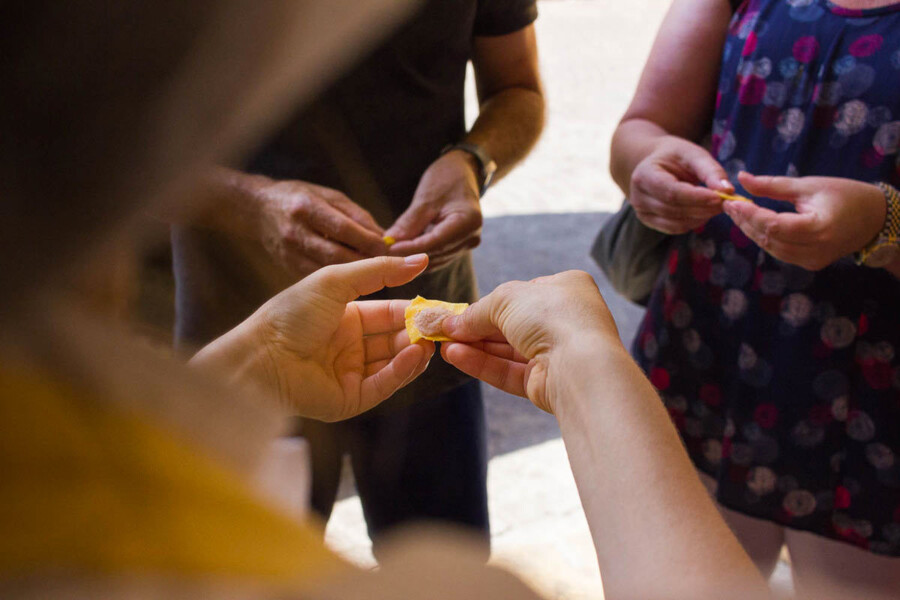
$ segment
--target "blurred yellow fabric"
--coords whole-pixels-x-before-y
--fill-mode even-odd
[[[130,413],[32,370],[0,367],[0,532],[0,577],[38,574],[45,571],[165,574],[190,577],[222,576],[249,579],[263,584],[292,585],[326,576],[342,568],[342,563],[323,546],[321,530],[302,525],[263,505],[240,477],[217,463],[202,451],[139,415]]]

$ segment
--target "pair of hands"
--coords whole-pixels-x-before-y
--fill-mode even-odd
[[[482,220],[474,159],[462,151],[452,151],[438,158],[424,173],[409,207],[388,230],[384,230],[367,211],[336,190],[299,181],[276,181],[256,191],[256,199],[261,215],[258,236],[274,259],[290,273],[301,279],[326,265],[346,263],[369,257],[385,255],[403,256],[427,252],[431,258],[430,264],[432,268],[448,263],[460,253],[479,245]],[[398,241],[390,248],[384,243],[384,236],[390,236]]]
[[[751,203],[722,200],[714,191],[734,192],[724,170],[706,149],[681,138],[670,136],[661,139],[656,148],[636,167],[632,177],[629,199],[641,221],[653,228],[666,233],[681,234],[697,228],[716,215],[724,211],[751,240],[779,260],[798,265],[809,270],[819,270],[847,255],[860,250],[874,239],[884,224],[886,212],[885,198],[877,186],[848,179],[828,177],[770,177],[739,173],[739,182],[750,195],[789,202],[795,206],[796,212],[776,212]]]
[[[344,420],[371,409],[422,373],[436,350],[433,342],[423,340],[411,345],[405,327],[406,300],[354,301],[356,297],[409,282],[428,267],[426,254],[407,257],[380,257],[321,269],[270,300],[242,324],[204,348],[191,360],[195,366],[230,375],[238,382],[245,382],[276,396],[280,404],[293,414],[326,421]],[[623,350],[613,320],[592,278],[585,273],[572,271],[527,282],[508,282],[468,308],[461,316],[444,320],[444,332],[457,341],[443,343],[442,356],[462,371],[513,394],[526,396],[541,409],[553,413],[565,371],[564,355],[578,348],[599,352],[598,345]]]

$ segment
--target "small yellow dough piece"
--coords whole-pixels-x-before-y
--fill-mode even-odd
[[[383,239],[384,243],[389,247],[396,243],[396,239],[394,237],[390,236],[384,236]]]
[[[433,341],[453,341],[441,333],[441,326],[444,319],[450,316],[461,314],[469,305],[468,303],[451,303],[435,300],[429,300],[417,295],[410,303],[405,312],[405,325],[411,343],[415,343],[421,339],[425,339]]]
[[[744,196],[736,194],[729,194],[724,192],[718,191],[714,191],[721,199],[731,201],[735,201],[748,202],[753,203],[752,200]]]

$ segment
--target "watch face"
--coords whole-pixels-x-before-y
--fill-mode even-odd
[[[873,251],[865,261],[865,265],[872,267],[883,267],[891,263],[900,258],[900,247],[894,244],[886,244]]]

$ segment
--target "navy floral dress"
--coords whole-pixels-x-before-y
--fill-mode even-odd
[[[900,281],[883,270],[856,266],[848,256],[816,274],[776,260],[754,245],[724,213],[675,243],[634,344],[634,355],[657,387],[697,467],[717,479],[719,503],[742,513],[846,542],[885,555],[900,556]],[[712,131],[712,151],[735,182],[737,171],[795,176],[824,175],[897,185],[900,136],[900,3],[872,10],[846,10],[824,0],[747,0],[735,12],[725,45]],[[777,210],[792,210],[786,203],[759,199],[759,204]]]

